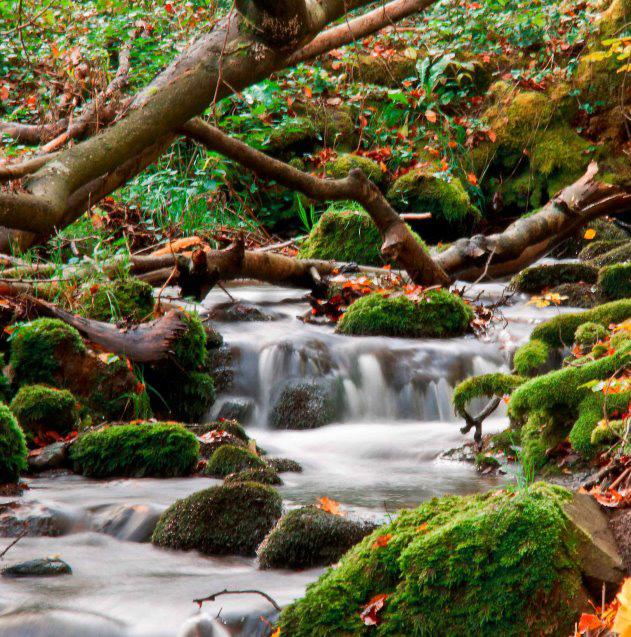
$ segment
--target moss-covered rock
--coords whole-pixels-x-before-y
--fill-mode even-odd
[[[526,490],[490,493],[483,495],[434,499],[414,510],[401,512],[395,521],[375,531],[343,557],[338,567],[327,571],[316,583],[309,586],[305,597],[283,610],[280,620],[281,633],[295,637],[318,635],[362,636],[369,630],[382,637],[409,635],[499,635],[514,636],[528,634],[534,625],[541,635],[561,635],[571,631],[584,598],[577,552],[578,532],[569,522],[564,507],[572,498],[568,491],[537,483]],[[387,595],[383,609],[378,612],[381,623],[370,629],[364,625],[359,613],[378,593]],[[386,546],[374,548],[376,539],[389,535]]]
[[[602,324],[590,322],[587,322],[580,325],[576,330],[574,336],[574,342],[582,347],[590,347],[594,345],[598,342],[606,338],[608,333],[606,327]]]
[[[359,335],[413,337],[445,337],[458,336],[466,333],[473,318],[473,311],[461,298],[444,289],[427,291],[424,297],[416,301],[405,296],[387,297],[374,293],[360,298],[349,307],[338,323],[336,331],[349,335]]]
[[[360,81],[364,83],[387,87],[399,87],[402,81],[415,75],[415,67],[416,61],[402,53],[397,52],[392,55],[387,57],[383,57],[361,54],[352,56],[350,72]]]
[[[10,361],[14,374],[14,381],[15,385],[44,383],[57,386],[58,373],[63,372],[61,362],[65,357],[83,354],[86,350],[83,340],[77,330],[58,319],[41,318],[26,324],[18,326],[11,336],[11,350]]]
[[[257,553],[261,568],[282,568],[299,569],[330,565],[335,562],[353,546],[375,529],[374,525],[354,521],[325,511],[315,506],[306,506],[289,512],[283,516],[258,548]]]
[[[335,397],[331,386],[329,382],[316,379],[292,379],[284,384],[275,400],[269,416],[269,425],[275,429],[314,429],[329,424],[335,419]]]
[[[264,469],[266,466],[262,459],[247,449],[233,445],[222,445],[211,456],[206,466],[204,473],[207,475],[218,478],[223,478],[231,474],[248,469]]]
[[[381,254],[381,246],[383,241],[377,228],[370,216],[359,205],[352,203],[333,204],[321,217],[312,229],[309,235],[300,247],[298,257],[306,259],[315,259],[334,260],[357,263],[363,265],[374,265],[379,266],[384,264],[384,260]],[[419,236],[413,233],[421,245],[424,245]]]
[[[431,212],[433,216],[432,220],[438,224],[446,224],[456,229],[462,229],[471,225],[480,218],[480,211],[472,204],[467,192],[458,178],[454,177],[449,180],[433,173],[431,169],[425,168],[413,170],[398,178],[387,191],[387,199],[398,211]]]
[[[276,471],[268,466],[263,467],[254,467],[241,470],[230,474],[225,477],[224,482],[226,484],[230,484],[240,482],[254,482],[262,484],[277,486],[283,484],[282,480]]]
[[[219,432],[224,431],[246,443],[250,440],[246,432],[246,431],[240,423],[235,420],[217,420],[199,424],[192,424],[186,425],[186,428],[199,436],[211,432]]]
[[[453,402],[456,413],[464,418],[467,406],[469,402],[477,398],[486,397],[502,397],[506,395],[510,395],[514,389],[521,385],[526,379],[520,376],[500,373],[492,373],[468,378],[456,386],[453,395]]]
[[[333,178],[346,178],[352,169],[358,168],[374,183],[378,185],[382,183],[385,175],[378,163],[370,158],[359,155],[349,153],[340,155],[339,157],[326,165],[326,169],[327,175]]]
[[[581,261],[589,261],[610,251],[623,245],[628,244],[631,252],[631,243],[623,239],[619,240],[593,240],[580,250],[578,257]]]
[[[512,278],[511,286],[518,291],[530,293],[537,293],[546,288],[550,288],[561,284],[582,282],[589,283],[595,283],[598,276],[598,268],[584,263],[557,263],[552,264],[532,266],[523,270]]]
[[[591,263],[598,267],[604,267],[610,265],[625,263],[629,261],[629,255],[631,251],[631,242],[626,242],[621,245],[592,259]]]
[[[82,309],[84,314],[93,319],[106,322],[117,322],[122,321],[132,323],[138,323],[151,318],[154,306],[153,291],[150,285],[133,277],[129,277],[112,281],[98,286],[96,290],[92,288],[90,292],[83,297]]]
[[[52,430],[64,436],[76,427],[78,419],[78,413],[76,400],[71,392],[42,385],[25,385],[20,388],[10,404],[11,409],[23,429],[34,434],[44,431]]]
[[[630,239],[629,234],[609,219],[600,217],[593,220],[577,230],[575,234],[561,245],[554,253],[556,255],[573,258],[578,256],[582,250],[599,242],[606,241],[606,242],[615,241],[628,242]],[[593,262],[595,266],[607,265]],[[592,237],[590,240],[585,237]]]
[[[549,292],[558,295],[559,305],[564,306],[582,308],[592,308],[599,304],[604,303],[597,285],[578,282],[580,283],[566,283],[553,287]]]
[[[7,406],[0,403],[0,484],[7,483],[17,483],[20,473],[27,468],[27,448],[24,434],[16,419]]]
[[[126,476],[135,477],[170,477],[187,475],[195,468],[199,453],[199,445],[194,435],[179,424],[161,423],[148,423],[105,427],[79,436],[70,449],[70,457],[75,471],[89,477],[98,478],[105,478]]]
[[[265,461],[268,466],[274,469],[277,473],[290,472],[295,472],[299,473],[302,472],[302,466],[297,462],[291,459],[285,458],[266,458]]]
[[[606,327],[613,323],[620,323],[631,317],[631,299],[624,299],[600,305],[584,312],[563,314],[541,324],[534,329],[531,336],[531,340],[538,340],[542,341],[552,348],[558,348],[570,345],[573,341],[576,329],[582,324],[588,322],[598,323]]]
[[[257,547],[282,514],[282,501],[278,493],[270,487],[262,484],[245,482],[213,487],[194,494],[173,504],[160,518],[152,537],[152,543],[167,548],[185,550],[197,550],[205,554],[230,554],[253,555]]]
[[[513,363],[515,369],[519,375],[528,377],[533,376],[544,371],[548,363],[550,355],[550,348],[547,343],[541,340],[533,338],[518,349],[515,353]]]
[[[603,296],[611,300],[616,299],[631,298],[631,262],[612,265],[602,268],[598,276],[598,285]],[[631,253],[629,257],[631,260]]]

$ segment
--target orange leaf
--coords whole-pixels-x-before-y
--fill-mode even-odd
[[[421,532],[426,531],[428,527],[428,523],[426,522],[416,528],[417,533],[418,532]]]
[[[582,613],[579,621],[578,628],[579,632],[583,633],[589,630],[595,630],[601,627],[602,623],[598,616],[594,615],[595,614]]]
[[[341,515],[340,507],[340,503],[334,500],[327,497],[328,496],[324,496],[320,498],[319,497],[317,507],[327,512],[336,515]]]
[[[592,240],[596,235],[596,231],[594,229],[590,228],[585,231],[584,235],[584,239],[588,240]]]
[[[281,635],[281,628],[279,627],[275,629],[273,633],[271,633],[270,637],[280,637]]]
[[[384,534],[386,535],[379,536],[376,540],[372,545],[374,549],[383,547],[387,546],[392,536],[392,534]]]
[[[497,138],[496,133],[490,130],[491,131],[487,131],[487,135],[489,139],[494,144]]]
[[[308,86],[305,86],[304,89],[304,93],[307,98],[311,98],[313,95],[312,89]]]
[[[474,186],[478,184],[476,175],[472,173],[468,173],[467,175],[467,179],[470,184]]]
[[[437,116],[436,112],[430,109],[428,109],[425,113],[425,115],[427,119],[430,123],[435,123],[437,120]]]
[[[629,637],[631,634],[631,578],[626,578],[623,583],[620,591],[617,596],[620,605],[613,624],[613,630],[621,635],[621,637]]]
[[[382,620],[377,614],[383,609],[386,600],[388,596],[387,594],[379,594],[372,598],[360,613],[360,617],[366,626],[372,626],[380,624]]]

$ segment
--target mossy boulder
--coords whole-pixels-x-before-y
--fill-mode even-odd
[[[381,254],[381,246],[383,241],[379,232],[371,217],[357,204],[350,203],[333,205],[325,212],[314,226],[306,240],[301,244],[298,256],[304,259],[319,259],[352,262],[363,265],[371,265],[380,266],[384,264],[384,260]],[[420,244],[424,245],[419,236],[414,234]]]
[[[153,290],[150,285],[136,278],[130,277],[115,280],[104,284],[98,285],[95,291],[93,287],[90,292],[84,295],[82,309],[84,314],[93,319],[106,322],[120,322],[139,323],[152,317],[154,305]]]
[[[629,255],[631,251],[631,241],[624,243],[621,245],[592,259],[591,263],[597,267],[604,267],[610,265],[625,263],[629,261]]]
[[[616,299],[631,298],[631,262],[603,267],[600,271],[598,277],[598,285],[603,296],[612,300]],[[631,253],[629,257],[631,260]]]
[[[277,473],[290,472],[295,472],[299,473],[303,470],[301,465],[296,461],[291,459],[285,458],[266,458],[265,461],[268,466],[274,469]]]
[[[631,239],[628,233],[609,219],[601,217],[592,220],[577,230],[575,234],[559,246],[554,252],[555,255],[575,258],[584,250],[601,242],[613,242],[611,241],[626,243]],[[600,267],[607,264],[592,261],[592,264]],[[610,250],[620,248],[622,244],[611,248]]]
[[[574,336],[574,342],[582,347],[591,347],[600,341],[606,338],[608,333],[607,328],[602,324],[590,322],[587,322],[580,325],[576,330]]]
[[[535,338],[532,339],[519,348],[515,353],[513,363],[515,369],[520,376],[534,376],[544,371],[548,365],[550,357],[550,348],[546,342]]]
[[[248,469],[264,469],[266,465],[261,458],[247,449],[233,445],[222,445],[211,456],[206,466],[204,473],[207,475],[218,478],[223,478],[231,474]]]
[[[470,226],[480,218],[480,212],[471,202],[468,194],[459,178],[455,177],[448,179],[432,172],[431,168],[421,168],[410,171],[398,178],[387,191],[387,199],[397,211],[431,212],[433,222],[461,230]]]
[[[355,335],[413,337],[434,337],[438,338],[459,336],[467,332],[474,315],[472,309],[458,296],[443,289],[428,291],[421,299],[413,300],[405,296],[389,297],[374,293],[364,296],[353,303],[346,311],[338,323],[337,331],[343,334]]]
[[[384,173],[378,163],[370,158],[359,155],[348,153],[350,154],[343,154],[331,162],[326,165],[326,171],[328,176],[339,179],[347,177],[349,173],[352,169],[360,169],[369,180],[378,185],[384,181]]]
[[[113,426],[109,426],[80,435],[70,448],[70,459],[76,472],[92,478],[131,477],[174,477],[190,474],[195,467],[199,453],[199,445],[194,435],[179,424],[161,423],[148,423]]]
[[[415,76],[415,68],[416,60],[407,56],[404,53],[396,52],[387,57],[381,57],[363,54],[352,56],[350,72],[354,75],[356,80],[369,84],[386,87],[399,87],[402,81],[408,78]]]
[[[374,530],[375,525],[355,521],[325,511],[315,506],[306,506],[289,512],[283,516],[263,541],[257,551],[260,567],[265,569],[272,568],[282,568],[299,569],[330,565],[336,561],[353,546]]]
[[[77,330],[58,319],[40,318],[29,323],[18,326],[11,336],[11,349],[10,362],[14,375],[14,381],[15,385],[43,383],[55,386],[59,374],[63,374],[62,362],[65,358],[80,356],[86,352],[85,344]]]
[[[592,308],[599,304],[604,303],[597,285],[578,282],[580,283],[566,283],[553,287],[549,292],[558,295],[559,305],[568,307],[587,308]]]
[[[589,283],[595,283],[598,276],[598,268],[584,263],[557,263],[529,267],[514,276],[510,286],[519,291],[529,293],[539,293],[545,288],[551,288],[561,284],[582,282]]]
[[[206,489],[176,502],[163,513],[159,520],[152,537],[152,542],[161,547],[183,550],[196,550],[209,555],[225,554],[254,555],[256,548],[267,534],[282,514],[282,501],[278,493],[270,486],[249,482],[239,482]]]
[[[225,477],[224,482],[226,484],[241,482],[253,482],[275,486],[282,485],[282,480],[276,471],[268,466],[263,467],[254,467],[241,470],[230,474]]]
[[[371,534],[344,556],[337,567],[329,570],[315,583],[308,587],[305,597],[284,609],[279,620],[281,633],[295,637],[318,635],[362,636],[369,630],[382,637],[409,635],[497,635],[514,636],[530,634],[532,626],[541,635],[564,635],[573,629],[577,615],[586,603],[579,556],[582,532],[571,522],[567,507],[572,503],[572,494],[560,488],[539,483],[520,491],[498,491],[481,495],[461,497],[450,496],[426,502],[413,511],[402,511],[394,521]],[[368,629],[359,614],[375,596],[387,595],[383,608],[378,613],[380,625]],[[375,541],[384,536],[390,537],[384,547],[374,548]]]
[[[316,379],[291,379],[284,384],[273,404],[269,417],[269,425],[274,429],[313,429],[329,424],[334,420],[336,413],[333,389],[329,382]]]
[[[17,421],[14,415],[6,405],[0,403],[0,484],[7,483],[17,483],[20,473],[27,469],[27,457],[28,451],[24,434]]]
[[[501,398],[506,395],[509,395],[527,379],[520,376],[505,374],[498,372],[472,377],[465,380],[456,386],[453,395],[453,402],[456,413],[464,418],[467,406],[473,399],[484,397],[490,398],[495,397]]]
[[[246,431],[240,423],[235,420],[216,420],[200,424],[189,424],[185,427],[199,436],[211,432],[226,432],[246,443],[250,440],[246,432]]]
[[[71,392],[43,385],[25,385],[20,388],[10,404],[11,409],[23,429],[33,434],[45,431],[51,430],[63,435],[67,434],[76,427],[78,420],[77,402]]]
[[[589,261],[623,245],[628,244],[630,252],[631,250],[631,243],[627,240],[593,240],[580,250],[578,257],[581,261]]]

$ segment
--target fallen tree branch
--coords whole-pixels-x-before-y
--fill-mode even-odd
[[[263,597],[279,612],[282,610],[276,601],[270,596],[264,592],[256,589],[236,590],[231,591],[227,589],[223,590],[212,594],[206,597],[192,600],[192,601],[200,606],[205,602],[210,601],[215,601],[216,598],[223,595],[246,594],[256,594]]]
[[[259,175],[276,181],[285,187],[299,191],[311,198],[319,201],[342,200],[354,200],[361,204],[371,216],[383,239],[382,253],[387,260],[395,259],[415,283],[424,285],[447,284],[451,281],[441,267],[437,265],[413,236],[405,223],[390,205],[381,192],[360,169],[353,169],[345,179],[321,179],[265,154],[227,135],[219,129],[197,118],[184,125],[183,132],[205,146],[230,158]]]
[[[482,425],[485,419],[497,409],[501,401],[501,397],[493,397],[487,404],[477,415],[473,416],[469,414],[467,410],[463,409],[463,415],[466,423],[467,424],[460,429],[461,433],[466,434],[472,429],[474,429],[474,441],[479,448],[482,438]]]

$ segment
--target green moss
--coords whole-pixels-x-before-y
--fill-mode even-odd
[[[514,453],[514,447],[521,445],[521,431],[509,427],[503,431],[491,436],[490,443],[491,448],[499,450],[507,454]]]
[[[495,456],[484,453],[478,453],[475,457],[474,463],[477,469],[480,470],[488,468],[496,468],[500,466],[500,463]]]
[[[603,340],[608,336],[607,328],[600,323],[587,322],[580,325],[576,330],[574,336],[574,342],[579,345],[585,347],[591,347],[599,341]]]
[[[266,458],[265,461],[268,466],[272,468],[279,473],[288,472],[302,472],[302,466],[297,462],[293,460],[286,458]]]
[[[329,565],[335,562],[348,550],[374,529],[374,526],[353,521],[341,516],[332,514],[314,506],[308,506],[290,511],[281,519],[264,540],[257,551],[261,568],[282,568],[301,569]]]
[[[326,165],[326,170],[329,177],[336,178],[346,178],[352,169],[358,168],[374,183],[378,185],[384,180],[384,174],[377,162],[367,157],[353,154],[343,154],[333,161]]]
[[[167,548],[186,550],[197,550],[205,554],[234,554],[253,555],[257,547],[281,515],[282,511],[282,501],[278,493],[269,486],[248,482],[223,485],[204,490],[176,502],[161,516],[152,537],[152,543]]]
[[[27,468],[27,448],[24,434],[16,419],[7,406],[0,403],[0,484],[7,483],[14,483],[18,481],[20,473]]]
[[[280,477],[276,471],[270,467],[266,466],[264,467],[254,467],[241,470],[230,474],[225,477],[224,484],[230,484],[240,482],[254,482],[269,485],[282,485],[283,483]]]
[[[472,204],[468,194],[459,179],[455,177],[448,181],[441,177],[431,173],[428,169],[417,169],[407,173],[396,180],[387,192],[387,198],[398,211],[431,212],[434,220],[438,223],[442,222],[458,228],[468,225],[479,219],[480,213]]]
[[[560,248],[560,254],[569,257],[576,257],[585,248],[602,241],[615,241],[628,242],[630,238],[626,231],[620,228],[613,222],[605,218],[600,217],[593,220],[577,230],[574,236],[567,240]],[[592,230],[595,234],[592,239],[585,239],[588,230]],[[592,264],[600,267],[609,263],[598,263],[598,258]],[[614,249],[619,249],[623,244]]]
[[[13,399],[10,405],[11,410],[15,415],[23,429],[34,433],[51,430],[63,435],[67,434],[75,428],[77,424],[78,414],[76,401],[73,395],[68,391],[41,385],[23,385]]]
[[[544,289],[567,283],[575,283],[579,282],[594,283],[598,275],[598,269],[587,264],[579,263],[557,263],[555,264],[533,266],[525,269],[513,277],[511,284],[513,288],[522,292],[537,293]]]
[[[469,323],[473,318],[473,311],[461,298],[443,289],[428,291],[422,299],[414,301],[405,296],[387,297],[377,294],[370,294],[355,301],[347,310],[338,323],[336,331],[349,335],[372,335],[414,337],[446,337],[462,335],[468,330]]]
[[[592,392],[581,401],[578,410],[578,417],[569,434],[569,439],[574,449],[588,459],[595,453],[597,449],[592,442],[592,434],[600,421],[604,419],[606,413],[608,417],[626,411],[631,401],[631,391],[604,395],[600,392]]]
[[[100,285],[95,292],[85,296],[83,310],[85,315],[96,320],[107,322],[116,322],[122,320],[126,322],[138,323],[151,318],[154,306],[153,291],[151,285],[132,277],[120,279]]]
[[[525,417],[530,412],[543,410],[550,414],[558,414],[568,410],[576,411],[580,403],[592,391],[584,386],[592,380],[604,380],[631,362],[631,347],[624,347],[612,355],[578,366],[569,367],[540,376],[528,381],[516,389],[512,395],[509,405],[509,413],[518,420]]]
[[[188,372],[178,371],[177,376],[177,382],[173,382],[173,377],[168,378],[166,370],[162,370],[159,374],[149,373],[147,378],[152,390],[152,407],[159,414],[170,419],[186,423],[196,423],[202,420],[216,399],[215,385],[212,376],[205,372]]]
[[[504,206],[521,211],[525,211],[536,208],[542,205],[544,193],[543,194],[544,185],[543,180],[536,174],[531,171],[528,171],[520,175],[503,181],[495,180],[502,195]],[[491,189],[495,190],[496,187],[494,183]]]
[[[593,240],[581,250],[578,256],[581,261],[589,261],[623,245],[628,244],[630,252],[631,250],[631,243],[624,240]]]
[[[317,130],[312,120],[307,117],[296,117],[291,119],[287,119],[281,124],[274,127],[271,131],[267,144],[268,152],[274,152],[289,149],[293,146],[315,141],[317,137]]]
[[[526,490],[462,497],[449,496],[424,503],[414,511],[402,511],[395,521],[375,531],[344,556],[337,568],[328,570],[316,583],[308,587],[306,596],[283,610],[280,620],[281,633],[295,637],[318,635],[363,636],[370,631],[380,637],[447,635],[512,636],[528,634],[533,625],[540,634],[561,635],[572,629],[576,616],[573,604],[581,589],[581,575],[576,553],[577,541],[570,529],[563,507],[570,497],[569,491],[537,483]],[[385,606],[379,613],[381,624],[367,629],[360,617],[360,612],[374,595],[388,594]],[[375,549],[373,545],[378,536],[391,535],[387,546]]]
[[[344,202],[330,207],[321,217],[301,246],[298,254],[299,258],[333,260],[357,263],[363,265],[383,265],[384,261],[381,254],[382,238],[376,226],[369,215],[358,204]],[[413,233],[418,242],[424,246],[419,236]]]
[[[222,445],[213,453],[208,462],[204,472],[207,475],[219,478],[223,478],[230,474],[253,468],[262,469],[266,466],[263,460],[249,450],[233,445]]]
[[[182,369],[188,371],[194,371],[199,369],[204,363],[206,359],[207,343],[207,335],[200,317],[195,313],[185,313],[182,318],[186,328],[185,330],[176,341],[174,347],[174,361]]]
[[[398,53],[387,58],[368,55],[354,55],[352,59],[353,66],[352,71],[359,81],[366,84],[374,84],[378,86],[391,87],[399,87],[401,82],[407,78],[415,76],[415,60]]]
[[[624,436],[626,429],[626,423],[622,420],[606,420],[602,419],[592,431],[590,442],[593,447],[598,447],[602,445],[609,445],[618,441]]]
[[[524,377],[499,373],[491,373],[469,378],[457,385],[453,394],[453,402],[456,413],[464,418],[464,413],[468,404],[471,400],[485,396],[490,397],[496,396],[501,397],[510,393],[525,381]]]
[[[543,341],[534,338],[521,346],[516,352],[514,356],[513,365],[518,374],[522,376],[533,376],[540,372],[548,363],[550,352],[549,346]]]
[[[631,299],[624,299],[604,304],[584,312],[563,314],[541,324],[534,329],[531,336],[531,340],[539,340],[554,348],[569,346],[573,341],[576,329],[582,324],[588,322],[598,323],[606,327],[612,323],[619,323],[631,317]]]
[[[195,467],[199,453],[199,444],[194,435],[181,425],[166,423],[148,423],[107,427],[81,435],[70,449],[70,457],[75,471],[89,477],[104,478],[125,476],[140,477],[156,476],[161,477],[171,477],[189,474]]]
[[[552,416],[544,411],[531,411],[521,430],[522,461],[525,471],[538,471],[548,462],[547,451],[554,448],[564,437],[564,432]]]
[[[609,299],[622,299],[631,297],[631,262],[623,264],[618,264],[604,267],[600,272],[598,278],[598,284],[601,291],[604,296]]]
[[[597,267],[602,267],[610,265],[628,262],[631,249],[631,242],[625,242],[624,244],[594,258],[591,263]]]
[[[198,424],[187,425],[187,429],[199,436],[214,431],[224,431],[245,442],[249,442],[249,438],[243,426],[236,420],[219,420]]]
[[[87,350],[78,331],[58,319],[40,318],[29,323],[18,326],[11,337],[11,348],[10,363],[14,372],[14,381],[15,385],[44,383],[55,385],[55,375],[60,369],[59,357],[63,352],[82,353]]]

